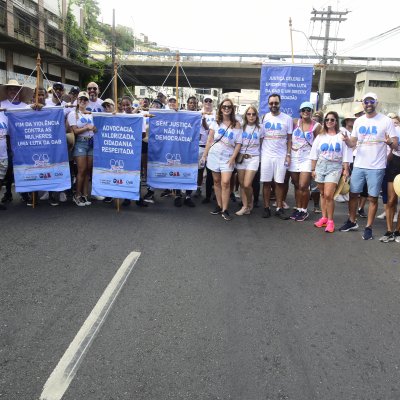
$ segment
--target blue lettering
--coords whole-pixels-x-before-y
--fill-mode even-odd
[[[326,143],[323,143],[320,147],[321,151],[326,152],[324,151],[328,151],[329,147],[330,146]]]
[[[338,153],[341,151],[341,147],[340,143],[336,143],[335,148],[335,152],[339,152]]]

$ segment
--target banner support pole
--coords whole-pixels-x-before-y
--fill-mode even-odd
[[[180,58],[179,51],[177,51],[176,56],[176,94],[177,106],[177,110],[179,110],[179,68]]]

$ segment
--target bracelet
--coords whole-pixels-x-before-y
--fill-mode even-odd
[[[286,156],[291,156],[291,153],[287,153]]]

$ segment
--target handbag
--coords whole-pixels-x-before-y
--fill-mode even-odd
[[[236,164],[242,164],[245,158],[247,159],[249,157],[244,157],[247,156],[246,152],[249,146],[250,142],[250,140],[249,140],[245,150],[244,153],[238,153],[238,154],[235,159]],[[254,127],[252,134],[254,133],[256,127]]]

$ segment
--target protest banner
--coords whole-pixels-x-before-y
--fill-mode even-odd
[[[299,117],[299,107],[303,101],[309,101],[312,86],[313,66],[285,65],[263,65],[261,70],[260,87],[260,108],[259,113],[262,115],[269,112],[268,101],[269,94],[275,93],[281,95],[281,105],[280,110],[292,117]]]
[[[150,119],[149,124],[149,140],[148,159],[147,182],[149,186],[156,188],[166,188],[186,190],[192,190],[197,189],[198,159],[201,113],[188,111],[151,111],[156,116]]]
[[[139,114],[121,114],[93,113],[94,123],[98,131],[94,136],[94,150],[92,186],[92,194],[102,196],[135,200],[140,199],[140,184],[141,154],[143,123],[143,117]]]
[[[10,110],[6,112],[13,154],[13,159],[15,186],[17,192],[52,191],[60,191],[71,188],[71,181],[67,147],[63,108],[55,107],[53,108],[45,108],[39,111],[29,109],[25,110]]]

